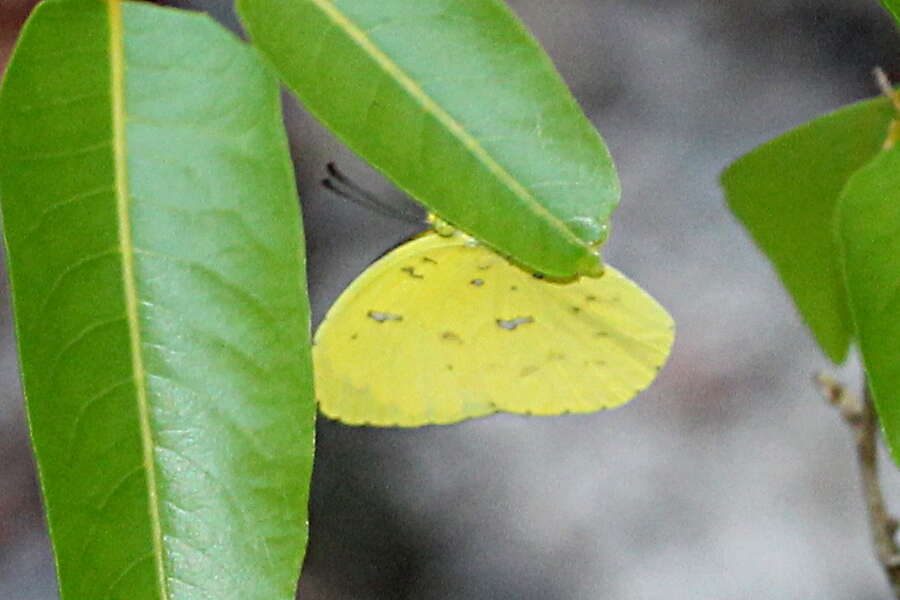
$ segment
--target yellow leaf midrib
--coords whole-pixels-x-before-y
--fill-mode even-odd
[[[469,152],[493,174],[537,215],[544,218],[570,242],[582,246],[586,245],[554,214],[542,204],[491,155],[471,133],[422,89],[420,85],[370,39],[364,30],[359,27],[330,0],[309,0],[319,8],[336,27],[342,30],[389,76],[399,84],[424,111],[431,114],[452,133]]]
[[[141,335],[138,310],[139,305],[135,275],[134,254],[130,215],[130,202],[127,166],[124,39],[121,0],[107,0],[109,24],[109,50],[112,114],[113,155],[115,170],[115,183],[119,246],[121,261],[125,305],[129,334],[132,368],[139,419],[144,471],[148,497],[148,515],[150,519],[154,561],[160,600],[168,600],[169,596],[167,588],[163,549],[163,537],[160,512],[159,492],[154,454],[154,441],[152,431],[144,365],[141,349]]]

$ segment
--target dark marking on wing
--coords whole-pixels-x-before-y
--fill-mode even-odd
[[[384,323],[390,321],[396,321],[398,322],[403,320],[402,315],[385,312],[376,311],[370,310],[367,314],[368,317],[379,323]]]
[[[451,331],[446,331],[441,334],[441,339],[455,342],[462,343],[462,340],[459,335]]]
[[[425,277],[417,272],[416,274],[414,267],[409,266],[401,268],[400,270],[408,274],[413,278],[419,279],[423,279]]]
[[[358,333],[355,333],[350,336],[351,341],[352,340],[356,340],[358,337]]]
[[[594,337],[608,337],[609,335],[609,333],[605,331],[594,332]]]
[[[517,291],[519,286],[513,285],[509,287],[511,291]]]
[[[483,286],[485,282],[483,279],[477,278],[473,279],[469,282],[474,286],[479,287]]]
[[[452,364],[448,364],[447,363],[446,368],[448,371],[452,371],[454,370],[454,366]]]
[[[576,314],[580,313],[582,309],[580,307],[576,306],[571,306],[570,308],[572,312]]]
[[[587,295],[586,297],[586,301],[588,302],[592,302],[597,301],[597,297],[594,295]]]
[[[439,263],[435,260],[427,256],[423,256],[422,258],[422,262],[426,262],[432,264],[437,264]]]
[[[528,316],[526,317],[519,317],[507,320],[501,319],[496,319],[496,324],[501,328],[505,330],[512,331],[521,325],[529,324],[535,322],[532,316]]]

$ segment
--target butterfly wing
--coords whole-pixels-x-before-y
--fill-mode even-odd
[[[371,266],[347,288],[328,313],[315,337],[316,391],[322,413],[347,423],[408,426],[450,423],[499,411],[541,415],[593,411],[623,404],[651,383],[668,355],[674,337],[672,319],[654,299],[610,266],[602,278],[563,284],[537,279],[484,247],[470,243],[461,234],[446,238],[430,232],[392,251]]]

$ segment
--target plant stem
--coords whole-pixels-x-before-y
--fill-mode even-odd
[[[842,417],[854,433],[857,459],[868,516],[870,533],[877,557],[887,578],[895,599],[900,600],[900,549],[895,539],[898,526],[898,522],[888,513],[880,483],[878,464],[878,434],[879,430],[877,417],[867,383],[864,380],[864,393],[861,401],[845,391],[842,385],[824,376],[819,376],[818,381],[826,398],[840,409]]]
[[[888,514],[879,478],[878,463],[878,423],[868,386],[865,385],[861,411],[858,419],[853,423],[848,420],[855,432],[857,457],[869,520],[870,531],[878,558],[887,577],[895,598],[900,599],[900,550],[895,539],[897,528],[897,521]]]

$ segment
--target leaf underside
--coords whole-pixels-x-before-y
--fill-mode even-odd
[[[309,318],[297,201],[275,81],[255,53],[206,17],[151,6],[99,0],[51,0],[37,8],[22,34],[0,97],[0,186],[20,357],[29,419],[64,600],[236,598],[291,599],[307,535],[306,506],[311,463],[314,410],[309,353]]]
[[[853,333],[834,234],[834,212],[841,191],[849,176],[879,152],[893,113],[888,99],[880,98],[849,106],[810,122],[767,143],[732,164],[721,177],[729,206],[773,264],[806,323],[827,356],[835,363],[843,362]]]
[[[434,213],[529,268],[557,277],[596,273],[600,260],[591,246],[605,239],[607,221],[619,198],[619,184],[608,150],[569,92],[543,50],[500,0],[239,0],[239,12],[254,41],[309,110],[359,154]]]

